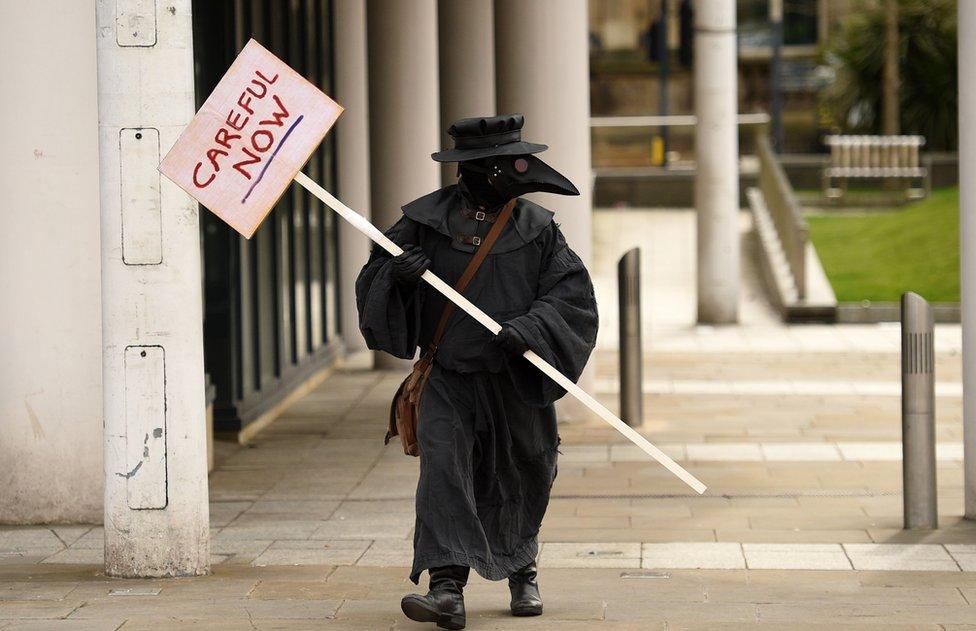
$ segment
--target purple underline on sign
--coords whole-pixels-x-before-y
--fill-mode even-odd
[[[251,193],[264,176],[271,163],[292,132],[303,119],[305,115],[300,115],[291,125],[283,136],[278,144],[264,165],[257,178],[250,187],[241,202],[242,204],[246,202]]]

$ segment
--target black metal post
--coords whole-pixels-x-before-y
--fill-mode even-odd
[[[659,69],[659,115],[663,117],[668,115],[668,89],[669,67],[668,24],[668,0],[661,0],[661,7],[658,25],[657,50]],[[662,167],[667,165],[668,125],[662,125],[659,129],[660,136],[662,143]]]
[[[641,317],[640,302],[640,248],[633,248],[623,255],[618,263],[619,330],[620,392],[620,416],[629,426],[640,426],[643,420],[642,355]]]
[[[782,152],[784,140],[782,122],[783,97],[782,92],[782,58],[783,36],[783,0],[769,0],[769,16],[772,39],[772,52],[770,70],[771,111],[772,125],[772,136],[774,149],[777,153]]]

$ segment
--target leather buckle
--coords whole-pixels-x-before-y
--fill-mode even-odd
[[[483,211],[478,210],[475,214],[475,219],[478,221],[484,221],[486,218],[486,213]]]
[[[472,239],[472,244],[476,246],[480,246],[482,242],[482,241],[481,237],[475,236]]]

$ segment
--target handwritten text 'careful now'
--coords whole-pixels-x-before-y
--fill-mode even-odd
[[[193,170],[192,184],[201,189],[208,187],[227,166],[249,182],[262,174],[262,162],[274,155],[272,148],[282,141],[289,128],[285,124],[291,116],[285,104],[273,90],[279,74],[269,77],[256,69],[253,76],[227,114],[223,124],[214,135],[212,146],[207,149],[205,158],[197,162]]]

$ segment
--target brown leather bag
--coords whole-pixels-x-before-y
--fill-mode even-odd
[[[395,394],[391,404],[389,426],[384,442],[386,445],[394,435],[399,436],[405,455],[419,456],[419,446],[417,440],[417,429],[419,421],[420,398],[432,367],[434,356],[446,330],[447,324],[456,307],[453,302],[447,301],[434,334],[425,352],[414,365],[412,371],[400,385]],[[492,227],[476,251],[454,288],[458,292],[462,294],[487,256],[511,215],[517,200],[513,199],[508,202],[499,213]]]

